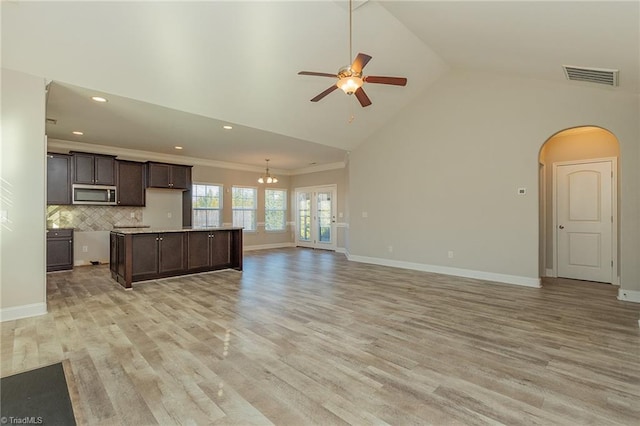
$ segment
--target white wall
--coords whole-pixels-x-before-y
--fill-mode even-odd
[[[0,225],[0,319],[6,320],[46,313],[45,246],[46,212],[45,203],[45,160],[46,150],[44,122],[45,106],[45,79],[1,68],[2,108],[2,134],[0,170],[2,216],[7,218]]]
[[[538,157],[541,146],[550,136],[563,129],[584,125],[600,126],[611,131],[619,139],[621,155],[621,288],[640,291],[639,232],[639,156],[638,95],[619,94],[614,90],[477,73],[452,72],[424,92],[420,99],[405,109],[381,131],[350,154],[350,257],[359,260],[402,264],[423,269],[493,279],[500,281],[531,285],[539,278],[538,263]],[[516,195],[518,187],[527,187],[527,196]],[[447,257],[449,250],[454,252],[454,258]],[[391,254],[387,249],[391,244],[395,248]]]

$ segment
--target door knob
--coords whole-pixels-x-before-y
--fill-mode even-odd
[[[559,229],[564,229],[564,226],[563,225],[559,225]]]

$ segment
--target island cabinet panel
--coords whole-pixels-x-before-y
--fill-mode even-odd
[[[188,235],[188,269],[193,270],[203,269],[204,270],[208,268],[210,264],[210,232],[190,232]]]
[[[211,240],[211,266],[218,268],[223,268],[231,266],[231,231],[219,231],[214,233],[213,234]]]
[[[226,230],[214,230],[206,232],[188,232],[188,268],[190,271],[205,270],[212,270],[239,267],[238,258],[236,254],[237,248],[232,244],[234,231]]]
[[[185,270],[185,242],[184,244],[185,237],[184,233],[167,233],[165,234],[159,234],[158,249],[159,256],[158,269],[158,273],[162,274],[178,272]]]
[[[110,233],[110,259],[116,259],[117,257],[117,238],[118,238],[117,234]],[[117,273],[118,262],[110,262],[109,267],[112,273]]]
[[[132,288],[132,282],[220,269],[231,269],[242,270],[242,228],[221,229],[217,228],[206,230],[193,230],[152,232],[141,230],[113,230],[110,236],[110,268],[112,277],[126,288]]]
[[[154,276],[158,273],[159,257],[158,251],[159,235],[157,234],[140,234],[132,236],[132,275],[134,279]]]

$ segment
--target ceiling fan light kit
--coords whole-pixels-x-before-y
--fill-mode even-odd
[[[383,84],[401,86],[405,86],[407,82],[407,78],[401,77],[373,76],[363,76],[362,70],[372,57],[363,53],[358,53],[352,64],[344,67],[339,70],[337,74],[306,71],[300,71],[297,75],[305,75],[337,78],[337,83],[311,99],[311,102],[317,102],[338,88],[342,90],[348,95],[355,94],[362,107],[368,106],[372,103],[364,91],[362,87],[365,82],[379,84]],[[352,2],[349,0],[349,39],[350,57],[352,57],[351,53],[352,39]]]
[[[362,73],[357,73],[353,71],[351,67],[347,66],[342,68],[339,72],[337,76],[340,80],[335,84],[347,94],[350,95],[352,94],[363,85]]]

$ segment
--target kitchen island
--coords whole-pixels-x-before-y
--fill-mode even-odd
[[[131,290],[133,282],[225,269],[242,270],[243,250],[243,228],[233,227],[216,228],[159,229],[149,228],[137,228],[115,229],[110,232],[110,268],[112,278],[126,288]]]

